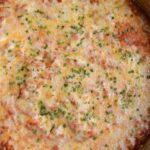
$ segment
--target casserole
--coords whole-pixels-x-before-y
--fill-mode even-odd
[[[150,107],[150,53],[149,32],[150,28],[146,19],[139,10],[128,1],[124,0],[34,0],[0,0],[0,103],[0,149],[15,150],[25,149],[38,150],[122,150],[136,149],[140,148],[141,142],[149,135]]]

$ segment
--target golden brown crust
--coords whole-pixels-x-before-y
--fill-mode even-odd
[[[142,44],[144,51],[145,52],[147,53],[145,54],[150,54],[150,20],[143,11],[144,10],[142,10],[134,4],[133,3],[132,1],[128,0],[127,1],[134,15],[137,16],[137,20],[138,22],[138,18],[143,20],[143,25],[144,26],[140,27],[140,31],[138,30],[136,31],[140,34],[143,33],[143,35],[141,35],[141,40],[137,41],[141,44]],[[143,39],[145,40],[142,40]]]
[[[149,19],[143,11],[132,2],[128,0],[127,1],[132,11],[135,15],[143,19],[144,20],[144,24],[142,30],[143,33],[144,31],[144,37],[146,37],[146,39],[145,44],[147,45],[143,45],[144,50],[148,56],[150,53],[150,21]],[[150,122],[149,124],[149,128],[141,133],[141,135],[137,138],[136,139],[135,145],[134,148],[130,148],[130,150],[137,150],[142,148],[150,138]],[[148,75],[150,74],[150,70],[148,70]]]

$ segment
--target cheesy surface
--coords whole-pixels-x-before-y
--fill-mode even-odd
[[[20,0],[0,0],[0,150],[86,150],[124,150],[133,149],[136,143],[136,140],[141,138],[146,131],[149,130],[150,112],[150,50],[148,34],[147,33],[150,29],[144,19],[133,12],[127,1],[123,0]]]

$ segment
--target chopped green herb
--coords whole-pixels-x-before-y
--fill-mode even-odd
[[[55,127],[55,124],[53,124],[50,130],[50,133],[52,133]]]
[[[32,133],[35,134],[37,133],[37,130],[36,129],[32,129]]]

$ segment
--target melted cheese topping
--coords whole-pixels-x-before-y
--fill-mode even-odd
[[[149,88],[148,86],[150,77],[148,72],[149,64],[149,56],[144,54],[144,50],[149,50],[147,36],[142,29],[145,24],[144,20],[134,15],[126,1],[122,0],[114,0],[110,1],[104,0],[64,0],[60,1],[50,0],[11,0],[1,4],[0,11],[2,11],[0,18],[0,141],[2,148],[18,150],[120,150],[126,150],[134,146],[137,138],[142,136],[143,132],[148,129],[150,101]]]

